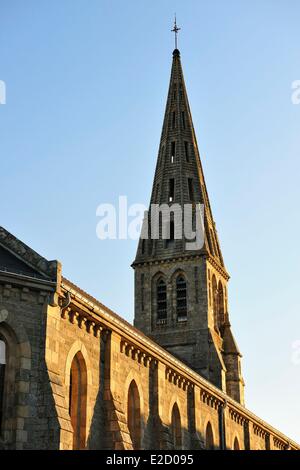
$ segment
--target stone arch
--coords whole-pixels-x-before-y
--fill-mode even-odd
[[[21,322],[15,322],[13,317],[10,312],[5,309],[0,310],[0,328],[2,324],[4,328],[8,328],[15,337],[19,349],[20,357],[31,361],[31,348],[29,340],[25,329]]]
[[[233,444],[233,450],[240,450],[240,446],[239,441],[237,436],[235,436]]]
[[[136,383],[134,379],[130,383],[128,390],[127,409],[127,423],[130,436],[132,444],[134,450],[139,450],[141,447],[141,417],[140,400],[140,396],[138,388]]]
[[[80,353],[78,357],[79,365],[83,374],[83,382],[84,390],[83,394],[86,398],[85,399],[85,432],[81,431],[79,434],[80,437],[79,442],[82,447],[83,445],[83,434],[85,437],[85,441],[87,436],[92,416],[91,417],[90,394],[90,390],[92,386],[92,369],[88,353],[86,348],[82,341],[76,340],[71,347],[69,351],[66,359],[65,368],[65,381],[64,381],[66,389],[66,406],[70,413],[70,384],[71,372],[73,361],[76,355]],[[78,434],[77,436],[77,446],[78,444]],[[70,415],[70,419],[72,423],[72,420]],[[73,440],[73,447],[74,445],[74,438]]]
[[[210,421],[208,421],[205,428],[205,446],[206,450],[214,450],[215,448],[214,432],[213,429],[212,425]]]
[[[171,415],[171,431],[172,441],[174,449],[178,450],[182,449],[182,429],[181,418],[179,408],[177,403],[176,401],[173,405]]]
[[[163,323],[167,322],[168,314],[168,288],[166,276],[162,272],[158,271],[152,278],[152,303],[154,315],[153,315],[152,319],[155,324],[159,323]]]
[[[187,277],[185,270],[179,267],[178,267],[174,269],[171,275],[171,282],[174,283],[174,282],[179,275],[183,275],[186,279]]]
[[[12,443],[15,439],[17,413],[14,404],[17,402],[16,397],[18,390],[16,379],[17,372],[20,368],[20,350],[18,346],[18,339],[13,329],[7,323],[0,323],[0,339],[3,343],[2,349],[5,354],[1,362],[3,363],[2,367],[1,388],[1,400],[0,429],[1,433],[0,435],[5,440]]]
[[[179,414],[180,415],[181,429],[181,437],[182,435],[181,444],[182,448],[184,448],[185,444],[185,436],[183,430],[188,428],[188,424],[186,414],[183,410],[186,409],[187,404],[185,403],[180,395],[177,391],[174,391],[173,395],[172,393],[171,399],[169,403],[168,415],[167,416],[170,433],[171,441],[172,439],[172,414],[175,404],[178,408]]]
[[[66,359],[65,368],[65,384],[67,388],[69,388],[70,382],[70,377],[69,373],[74,356],[80,351],[85,361],[87,369],[87,384],[88,390],[92,385],[92,375],[91,370],[92,370],[90,361],[88,353],[84,343],[79,340],[76,340],[71,347],[69,351]]]
[[[139,375],[136,371],[132,370],[129,373],[125,382],[124,391],[124,397],[123,401],[124,405],[124,411],[126,415],[128,430],[131,437],[133,447],[138,444],[140,450],[142,447],[143,436],[144,426],[144,422],[146,421],[146,417],[144,415],[144,399],[142,385],[141,380]],[[137,397],[136,391],[138,394],[138,398],[139,412],[137,408],[135,411],[139,413],[136,417],[136,422],[139,422],[139,431],[137,434],[137,439],[132,439],[130,427],[128,419],[128,413],[130,406],[130,399],[129,392],[130,388],[133,383],[135,384],[132,397]]]
[[[69,393],[69,413],[73,430],[73,449],[84,449],[86,446],[86,424],[87,402],[87,369],[85,360],[81,352],[79,350],[74,357],[71,364],[69,378],[70,376]]]
[[[167,281],[166,275],[163,271],[159,271],[155,273],[152,277],[152,284],[156,283],[156,282],[161,276],[165,281],[166,283]]]
[[[25,331],[23,327],[19,325],[12,325],[11,318],[5,309],[5,321],[2,320],[0,324],[0,338],[5,345],[5,367],[1,369],[3,374],[2,381],[2,394],[1,427],[0,434],[4,441],[13,446],[17,445],[21,449],[27,440],[26,432],[17,434],[17,421],[20,416],[20,406],[22,410],[23,426],[20,430],[24,428],[24,412],[29,416],[29,388],[30,386],[28,374],[23,374],[22,384],[19,377],[22,369],[28,372],[31,368],[31,348]],[[18,395],[22,393],[22,405],[16,405],[16,403],[20,403]],[[3,317],[4,309],[1,313]]]
[[[175,404],[177,404],[180,413],[181,409],[182,406],[179,394],[176,392],[174,392],[169,403],[169,405],[168,416],[167,414],[169,424],[171,425],[172,415],[172,411]],[[182,413],[179,414],[182,415]]]

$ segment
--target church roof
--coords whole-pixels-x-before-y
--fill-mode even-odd
[[[57,270],[60,263],[56,261],[48,261],[24,243],[18,239],[4,228],[0,226],[0,270],[4,269],[8,272],[30,276],[41,280],[56,281],[57,279]]]

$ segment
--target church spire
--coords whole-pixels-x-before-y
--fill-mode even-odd
[[[204,209],[204,218],[205,238],[201,254],[206,253],[223,271],[225,276],[229,277],[225,269],[215,224],[212,213],[196,138],[181,64],[180,51],[176,48],[173,52],[173,56],[170,81],[157,162],[151,197],[151,204],[160,204],[179,203],[183,209],[184,204],[202,204]],[[162,257],[187,255],[191,256],[192,252],[186,250],[186,240],[182,238],[166,244],[164,240],[151,240],[150,206],[149,213],[149,240],[140,240],[135,262],[144,262],[158,256]],[[173,30],[179,31],[176,22]],[[199,252],[194,252],[193,255],[199,255]]]
[[[227,298],[227,284],[229,276],[225,268],[207,190],[184,79],[179,49],[175,47],[173,55],[170,82],[149,209],[145,222],[133,267],[135,271],[135,326],[140,329],[188,365],[238,401],[243,402],[243,383],[240,364],[241,356],[230,328]],[[186,205],[194,209],[201,204],[203,211],[204,241],[202,248],[188,249],[184,233],[175,232],[176,225],[170,216],[168,220],[169,230],[167,239],[162,235],[166,221],[153,208],[164,207],[171,209],[175,205],[182,207],[183,219]],[[176,22],[174,26],[175,46],[178,29]],[[153,238],[153,232],[159,235]]]

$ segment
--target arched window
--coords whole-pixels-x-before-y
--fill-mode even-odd
[[[181,422],[179,410],[177,403],[175,403],[172,410],[171,427],[173,446],[174,444],[174,449],[181,449],[182,447],[182,439]]]
[[[186,281],[183,275],[179,275],[176,280],[176,306],[177,318],[179,321],[182,320],[186,320],[187,316],[187,288]]]
[[[235,438],[233,448],[233,450],[240,450],[240,447],[239,442],[236,436]]]
[[[75,356],[72,362],[70,373],[69,402],[69,411],[71,419],[71,423],[73,428],[73,449],[84,449],[86,444],[86,418],[87,396],[87,371],[85,361],[81,352],[78,352]]]
[[[157,281],[157,319],[159,320],[163,320],[167,318],[167,289],[165,281],[161,278]]]
[[[20,353],[19,344],[13,330],[6,324],[3,321],[0,325],[0,432],[2,439],[8,443],[13,444],[16,442],[16,421],[19,411],[17,405],[19,398],[18,393],[19,383],[16,376],[19,372],[20,368]],[[22,391],[22,403],[27,404],[28,393]],[[27,360],[30,356],[26,356]]]
[[[128,394],[127,419],[128,427],[134,451],[140,449],[141,445],[141,423],[140,402],[140,398],[137,386],[133,379],[129,387]]]
[[[218,325],[219,329],[223,326],[224,322],[224,294],[223,287],[221,281],[219,281],[218,288]]]
[[[208,422],[206,427],[205,442],[207,451],[208,450],[214,450],[214,441],[212,427],[210,422]]]
[[[3,337],[0,334],[0,433],[2,430],[3,415],[4,407],[4,397],[5,377],[5,372],[7,360],[7,348],[6,343]]]

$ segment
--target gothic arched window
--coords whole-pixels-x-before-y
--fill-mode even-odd
[[[129,387],[128,394],[127,417],[128,428],[130,435],[133,447],[134,450],[138,450],[141,446],[141,424],[140,401],[140,397],[136,383],[133,379]]]
[[[81,352],[78,352],[73,359],[70,372],[69,402],[69,412],[73,429],[73,449],[84,449],[86,444],[86,419],[87,397],[87,370],[84,358]]]
[[[185,278],[183,275],[179,275],[176,280],[176,307],[177,319],[179,320],[183,320],[187,318],[187,286]]]
[[[167,289],[165,281],[161,278],[157,281],[157,319],[159,320],[163,320],[167,318]]]
[[[240,447],[239,442],[236,436],[235,438],[233,448],[233,450],[240,450]]]
[[[182,447],[182,439],[181,422],[179,409],[177,403],[175,403],[172,410],[171,426],[173,445],[174,445],[174,449],[181,449]]]
[[[14,332],[4,322],[0,324],[0,433],[3,440],[11,444],[15,442],[16,438],[16,430],[15,423],[18,416],[19,409],[16,405],[19,399],[18,394],[19,383],[16,377],[20,369],[20,351],[18,342]],[[27,404],[27,392],[22,393],[22,403]]]
[[[207,450],[214,450],[214,439],[213,434],[212,427],[210,422],[208,422],[206,428],[205,441],[205,445]]]
[[[5,372],[7,360],[7,346],[5,341],[3,337],[1,335],[0,338],[0,432],[2,429],[3,416],[4,406],[4,398],[5,378]]]

